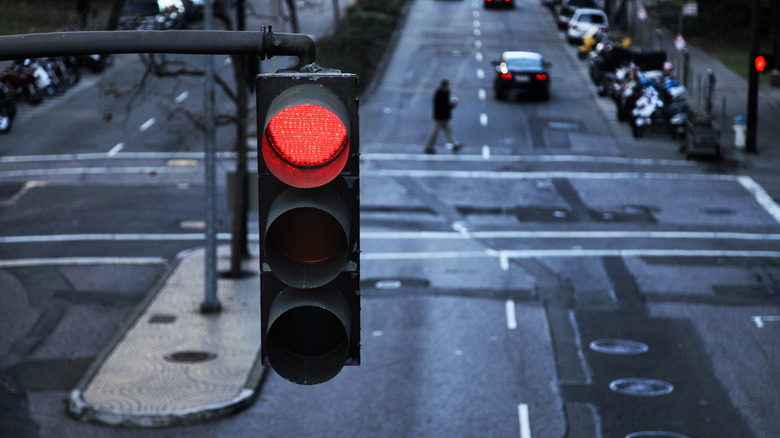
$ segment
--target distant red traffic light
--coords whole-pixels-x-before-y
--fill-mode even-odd
[[[763,55],[758,55],[755,59],[754,63],[755,67],[758,72],[763,72],[767,65],[767,61]]]

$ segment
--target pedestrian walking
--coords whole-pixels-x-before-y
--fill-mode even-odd
[[[443,130],[447,139],[452,146],[454,152],[458,152],[462,148],[462,144],[456,140],[452,132],[449,122],[452,116],[452,111],[456,106],[458,102],[456,98],[452,98],[449,86],[449,80],[443,79],[433,96],[433,112],[434,126],[429,138],[424,152],[428,154],[435,154],[435,146],[440,130]]]

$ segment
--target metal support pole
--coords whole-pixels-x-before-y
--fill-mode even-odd
[[[758,83],[759,81],[758,72],[753,64],[755,58],[758,54],[759,48],[759,24],[760,16],[759,12],[760,4],[759,0],[753,0],[752,5],[752,39],[750,52],[748,88],[747,128],[745,153],[757,153],[757,137],[758,103]]]
[[[263,59],[275,56],[297,56],[299,60],[298,69],[316,62],[316,45],[309,35],[286,33],[273,33],[270,27],[264,27],[259,31],[203,31],[181,30],[155,31],[104,31],[64,32],[0,36],[0,61],[53,56],[74,55],[136,53],[222,54],[249,54],[256,55]]]
[[[204,147],[205,151],[205,185],[206,231],[205,254],[205,290],[204,299],[201,303],[200,308],[202,313],[216,313],[221,311],[222,306],[217,294],[217,259],[216,236],[216,147],[214,105],[215,98],[214,85],[214,64],[213,55],[205,55],[205,90],[204,101],[205,123]],[[209,31],[213,26],[213,13],[211,1],[206,1],[205,7],[204,27]]]

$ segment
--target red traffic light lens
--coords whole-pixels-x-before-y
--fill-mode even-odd
[[[758,72],[763,72],[767,65],[767,62],[764,56],[757,56],[755,59],[755,67]]]
[[[266,128],[264,139],[280,158],[291,165],[299,167],[312,167],[321,166],[330,162],[348,147],[348,139],[347,130],[337,115],[327,109],[316,105],[306,104],[290,107],[280,112],[273,117]]]
[[[330,102],[320,105],[307,103],[287,106],[272,115],[266,124],[262,137],[261,149],[264,162],[273,175],[290,186],[301,188],[311,188],[327,184],[341,172],[346,164],[349,154],[349,127],[345,125],[344,110],[339,111],[338,104]],[[312,91],[310,87],[303,91]]]

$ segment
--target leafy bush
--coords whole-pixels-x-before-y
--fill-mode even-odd
[[[339,69],[343,72],[357,74],[360,78],[361,87],[365,88],[370,81],[388,45],[397,24],[401,17],[403,6],[406,0],[387,0],[378,2],[371,0],[360,0],[348,8],[338,27],[331,35],[321,38],[317,42],[317,63],[322,66]]]

